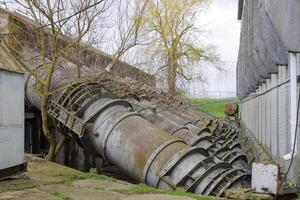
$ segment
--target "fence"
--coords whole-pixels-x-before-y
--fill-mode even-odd
[[[232,91],[207,91],[203,90],[191,89],[191,90],[187,92],[187,96],[188,96],[192,98],[201,98],[216,99],[220,99],[227,98],[236,97],[236,92]]]

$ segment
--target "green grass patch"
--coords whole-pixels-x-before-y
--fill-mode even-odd
[[[93,169],[91,169],[90,172],[86,173],[84,172],[80,172],[72,174],[66,177],[64,181],[65,184],[69,185],[73,182],[78,180],[82,180],[91,178],[105,180],[115,180],[114,178],[99,174]]]
[[[164,191],[162,190],[156,189],[145,184],[142,183],[140,184],[135,185],[128,190],[129,193],[132,194],[137,194],[152,193],[160,193]]]
[[[63,195],[61,192],[57,191],[51,191],[50,194],[57,197],[62,197]]]
[[[229,199],[234,199],[253,200],[273,200],[273,197],[271,195],[267,194],[260,193],[256,193],[247,188],[236,188],[232,189],[229,189],[225,191],[225,196]],[[279,199],[281,199],[280,197]]]
[[[205,111],[211,114],[216,117],[220,118],[224,118],[225,116],[224,111],[224,107],[225,103],[238,103],[239,105],[239,100],[236,98],[233,98],[229,99],[188,99],[188,101],[190,104],[203,111]]]
[[[128,190],[124,190],[121,192],[124,192],[128,194],[147,194],[151,193],[158,194],[164,194],[180,196],[184,196],[191,197],[197,200],[216,200],[216,198],[214,197],[198,195],[197,194],[185,192],[185,190],[181,188],[179,188],[176,190],[175,191],[169,190],[156,189],[145,184],[142,183],[140,184],[135,185]]]
[[[51,191],[50,194],[57,197],[61,198],[63,200],[73,200],[73,198],[66,196],[62,193],[58,191]]]
[[[94,186],[93,189],[96,190],[105,190],[106,187],[101,185],[96,185],[98,186]]]

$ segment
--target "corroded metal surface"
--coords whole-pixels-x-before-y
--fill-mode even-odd
[[[242,153],[239,142],[237,142],[238,126],[218,120],[214,120],[198,112],[191,109],[171,109],[166,111],[158,108],[149,107],[150,103],[144,101],[139,103],[133,100],[131,101],[136,105],[136,109],[139,109],[143,117],[144,117],[162,129],[168,132],[172,135],[180,138],[186,141],[189,146],[198,146],[206,149],[213,155],[223,160],[232,164],[234,168],[243,170],[246,172],[250,172],[250,165],[248,164],[246,156]],[[210,134],[210,130],[214,130],[213,135]],[[201,129],[196,126],[198,124]]]
[[[236,169],[228,162],[219,158],[216,154],[218,147],[213,143],[211,135],[207,128],[201,129],[193,125],[191,120],[184,119],[170,112],[156,112],[157,105],[154,105],[138,109],[137,102],[131,100],[132,104],[125,100],[113,98],[106,91],[97,89],[99,85],[90,83],[85,85],[78,85],[68,89],[61,94],[56,96],[56,102],[73,115],[79,118],[84,124],[84,134],[80,135],[75,135],[83,146],[88,149],[91,154],[102,157],[119,168],[135,180],[144,182],[156,188],[175,189],[178,187],[184,187],[188,191],[202,194],[222,196],[225,189],[238,186],[243,187],[249,186],[249,174],[242,169]],[[94,93],[87,93],[87,91],[99,91]],[[50,115],[55,118],[59,115],[52,114]],[[54,111],[48,110],[49,114]],[[74,102],[83,102],[78,104]],[[58,117],[57,121],[61,123]],[[70,127],[69,129],[74,132]]]
[[[239,107],[237,103],[226,103],[224,106],[224,113],[228,116],[232,116],[237,115],[239,111]]]
[[[242,170],[233,168],[225,159],[230,158],[230,161],[234,159],[229,152],[237,147],[234,144],[235,134],[225,131],[229,129],[208,117],[190,108],[183,100],[138,81],[142,76],[139,72],[131,79],[122,80],[125,71],[118,68],[121,73],[109,73],[104,70],[94,70],[87,61],[82,67],[81,79],[77,78],[75,74],[77,67],[74,63],[73,56],[68,58],[59,58],[63,61],[56,68],[51,81],[51,89],[59,89],[63,86],[70,85],[63,91],[53,95],[49,101],[48,110],[49,116],[55,119],[55,125],[61,130],[60,132],[72,138],[93,155],[98,156],[117,166],[125,173],[138,181],[142,181],[154,187],[174,189],[178,187],[183,187],[188,191],[203,194],[221,196],[227,188],[238,187],[246,187],[249,183],[249,174]],[[183,108],[183,110],[169,109],[169,111],[163,110],[159,119],[151,120],[144,116],[146,110],[139,112],[126,100],[133,97],[139,101],[150,101],[153,108],[163,105]],[[35,49],[32,44],[25,44],[18,54],[28,66],[39,66],[42,60],[49,61],[50,58],[44,58],[39,54],[39,50]],[[26,95],[29,102],[38,108],[40,104],[39,97],[34,90],[35,81],[32,76],[28,76],[26,88]],[[98,60],[97,68],[102,69],[106,67],[103,61]],[[228,149],[219,148],[229,139],[234,141],[228,143]],[[27,20],[14,16],[22,23],[28,24]],[[100,53],[90,50],[89,54],[94,55]],[[37,67],[36,73],[44,75]],[[223,156],[223,161],[217,153]],[[159,122],[164,119],[164,123]]]

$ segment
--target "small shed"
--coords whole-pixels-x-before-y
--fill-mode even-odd
[[[26,170],[26,164],[24,164],[24,95],[24,74],[20,70],[17,63],[10,54],[3,44],[0,44],[0,179],[7,177],[14,174]]]

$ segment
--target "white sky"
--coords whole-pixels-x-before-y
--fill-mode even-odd
[[[209,10],[202,14],[199,19],[199,25],[205,25],[203,30],[207,31],[206,35],[203,42],[213,44],[217,47],[217,51],[220,56],[220,60],[224,61],[222,66],[227,71],[221,74],[214,69],[210,69],[206,66],[202,66],[202,72],[206,73],[207,83],[205,84],[194,82],[188,84],[190,85],[185,87],[190,91],[187,91],[190,96],[197,97],[201,97],[201,91],[217,91],[212,93],[207,93],[212,95],[215,97],[222,98],[228,96],[235,96],[236,86],[236,64],[238,52],[240,31],[240,23],[237,19],[237,14],[238,0],[212,0],[212,4],[209,9]],[[197,69],[193,73],[198,74]],[[219,92],[226,92],[221,94],[221,97]],[[219,96],[215,96],[216,93]]]
[[[223,74],[219,74],[214,70],[208,70],[207,79],[207,84],[191,83],[190,88],[190,94],[194,96],[200,91],[204,90],[208,91],[235,92],[236,90],[236,64],[238,52],[240,32],[240,23],[237,19],[237,14],[238,0],[213,0],[212,4],[207,12],[199,19],[199,23],[204,24],[208,24],[205,29],[208,31],[206,39],[211,43],[217,46],[217,50],[224,65],[222,65],[227,71]],[[230,96],[234,95],[232,92]],[[226,97],[223,94],[222,97]]]
[[[229,96],[235,96],[236,88],[236,64],[239,46],[240,28],[240,23],[237,19],[237,14],[238,0],[212,0],[212,3],[208,10],[201,14],[197,26],[203,26],[204,33],[204,37],[199,38],[202,42],[215,45],[217,48],[217,52],[220,56],[220,60],[224,61],[222,65],[226,72],[220,73],[211,67],[207,63],[198,68],[194,69],[194,74],[204,74],[207,79],[207,83],[203,84],[198,81],[190,82],[184,82],[184,88],[188,95],[192,97],[204,97],[201,94],[202,91],[215,91],[206,93],[204,95],[205,98],[208,93],[210,98],[211,97],[223,98]],[[113,38],[105,40],[109,42],[105,45],[108,47],[104,51],[111,53],[111,42]],[[114,37],[114,34],[106,34],[110,37]],[[220,92],[222,92],[220,97]]]

